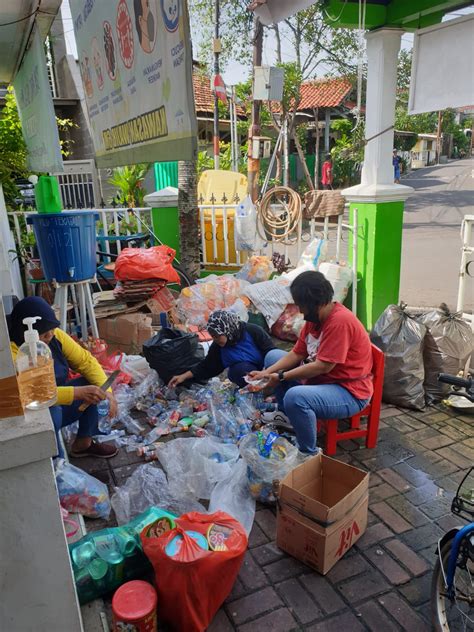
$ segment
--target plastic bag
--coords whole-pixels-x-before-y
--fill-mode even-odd
[[[220,276],[214,275],[206,277],[203,281],[182,290],[176,304],[176,314],[179,321],[183,323],[187,323],[201,328],[205,328],[211,313],[219,309],[228,309],[234,304],[250,285],[248,282],[228,274]]]
[[[272,335],[279,339],[293,342],[297,340],[304,324],[304,318],[298,307],[294,304],[289,304],[285,309],[278,319],[271,328]]]
[[[418,320],[428,328],[424,342],[423,356],[424,360],[425,376],[424,387],[427,404],[443,399],[450,392],[450,386],[439,382],[437,378],[439,373],[443,372],[453,375],[457,375],[459,371],[463,370],[473,350],[473,336],[470,326],[457,314],[450,312],[446,304],[442,304],[439,308],[422,314]]]
[[[107,519],[110,513],[111,507],[107,486],[100,481],[84,471],[67,462],[59,458],[56,470],[56,480],[61,506],[73,513],[78,513],[91,518],[102,518]]]
[[[248,286],[245,290],[244,293],[264,317],[270,328],[278,319],[288,304],[293,302],[289,287],[290,283],[288,279],[280,277],[278,278]]]
[[[270,258],[266,256],[258,256],[256,255],[249,258],[247,261],[236,275],[236,278],[245,280],[252,284],[267,281],[274,271],[274,267]]]
[[[239,458],[239,452],[236,446],[232,444],[225,444],[212,437],[202,438],[178,438],[163,445],[158,452],[158,457],[168,477],[170,491],[174,494],[184,493],[194,498],[209,499],[216,483],[228,477],[232,467]]]
[[[328,242],[324,239],[314,238],[306,247],[299,260],[296,267],[299,268],[305,266],[311,266],[308,269],[318,270],[321,263],[327,261],[328,247]]]
[[[371,333],[371,341],[385,353],[385,366],[383,396],[383,401],[392,405],[421,410],[425,405],[425,399],[423,385],[425,375],[423,361],[423,344],[426,332],[426,327],[405,310],[404,306],[389,305],[376,322]]]
[[[164,472],[152,464],[145,464],[136,469],[123,486],[116,488],[111,498],[111,503],[119,525],[126,524],[151,506],[157,506],[177,516],[188,511],[205,511],[204,507],[194,498],[187,496],[176,486],[178,494],[172,493]]]
[[[248,195],[236,208],[234,223],[234,230],[235,248],[239,251],[255,251],[263,248],[265,241],[259,236],[257,228],[257,214],[255,206]]]
[[[128,374],[131,378],[132,383],[140,383],[150,374],[152,370],[147,361],[143,356],[135,355],[126,355],[124,354],[121,361],[121,367],[122,371]]]
[[[249,318],[247,307],[242,299],[239,298],[229,307],[227,311],[231,312],[236,314],[242,322],[248,322]]]
[[[159,376],[166,383],[174,376],[193,369],[204,357],[204,352],[202,348],[199,344],[199,340],[197,335],[167,328],[162,328],[159,333],[144,343],[143,348],[144,355],[151,367],[157,371]]]
[[[247,475],[247,466],[243,459],[239,459],[234,465],[227,477],[216,484],[211,494],[209,506],[209,512],[223,511],[225,512],[240,522],[249,536],[255,516],[255,500],[249,493]]]
[[[351,268],[349,267],[333,263],[324,262],[319,265],[319,270],[333,286],[334,292],[334,300],[343,303],[347,296],[349,289],[352,284],[353,273]]]
[[[120,281],[137,281],[153,279],[160,279],[174,283],[180,283],[179,277],[172,265],[175,255],[175,251],[169,247],[164,245],[147,248],[125,248],[119,255],[115,263],[114,274],[116,279]]]
[[[189,632],[202,632],[207,629],[215,614],[231,591],[240,569],[247,546],[247,537],[241,524],[223,511],[208,515],[189,513],[176,520],[177,527],[158,537],[147,537],[147,530],[143,531],[141,535],[142,546],[155,571],[160,617],[174,629]]]
[[[279,481],[287,475],[298,463],[298,449],[282,437],[277,436],[273,433],[265,431],[258,431],[250,434],[242,439],[239,446],[239,451],[247,466],[247,473],[250,492],[253,498],[266,503],[276,502],[275,487],[275,481]]]
[[[81,604],[87,603],[114,590],[125,582],[142,577],[151,571],[150,563],[143,552],[140,539],[140,534],[146,526],[159,520],[174,529],[175,523],[175,516],[155,507],[151,507],[131,522],[126,525],[92,532],[70,545],[69,549],[78,597]],[[97,579],[97,565],[103,568],[103,561],[107,564],[107,572],[101,579]]]

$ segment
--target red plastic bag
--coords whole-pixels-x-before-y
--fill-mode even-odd
[[[179,283],[179,276],[172,266],[172,262],[175,256],[175,250],[167,246],[163,245],[149,248],[125,248],[119,255],[115,263],[114,275],[117,280],[122,281],[138,281],[152,279],[162,279],[168,282]]]
[[[147,537],[147,527],[141,532],[141,540],[144,552],[153,565],[158,596],[158,614],[161,619],[180,632],[202,632],[207,628],[225,599],[230,593],[241,566],[247,546],[247,535],[241,524],[223,511],[219,511],[212,514],[189,513],[176,520],[177,527],[158,537]],[[204,550],[202,546],[210,541],[213,548],[222,550]],[[200,534],[201,545],[189,532]]]
[[[292,341],[292,342],[297,340],[304,324],[304,319],[298,307],[293,304],[289,304],[282,313],[278,319],[271,328],[272,335],[279,339],[283,340]]]

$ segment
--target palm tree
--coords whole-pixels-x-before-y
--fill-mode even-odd
[[[178,204],[180,228],[181,265],[190,277],[194,280],[200,277],[200,256],[199,215],[197,195],[197,184],[198,180],[197,167],[197,160],[190,161],[179,161],[178,166]]]
[[[118,188],[117,196],[121,203],[129,207],[134,208],[143,206],[143,200],[146,193],[143,187],[143,183],[150,166],[148,163],[140,163],[130,166],[118,167],[114,169],[113,176],[107,181]]]

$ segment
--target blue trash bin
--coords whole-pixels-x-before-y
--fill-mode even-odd
[[[96,222],[99,218],[99,214],[94,211],[66,211],[56,214],[31,214],[27,216],[27,224],[32,224],[45,277],[49,281],[64,283],[81,281],[92,279],[96,272]]]

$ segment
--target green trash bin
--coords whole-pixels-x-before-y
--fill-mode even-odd
[[[147,205],[151,207],[151,218],[153,231],[162,242],[172,248],[176,251],[176,259],[180,259],[179,219],[178,212],[178,189],[169,185],[168,187],[145,196],[144,200]]]

